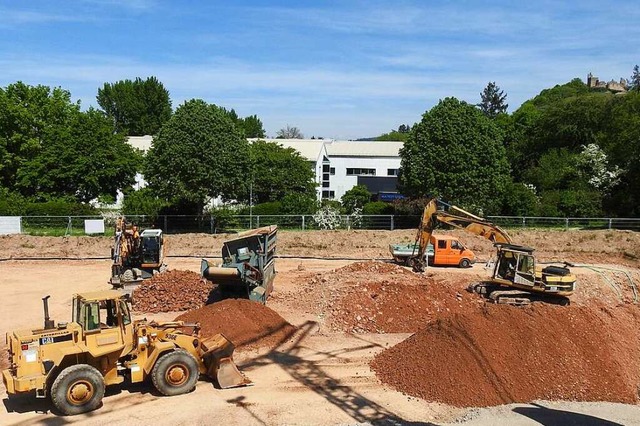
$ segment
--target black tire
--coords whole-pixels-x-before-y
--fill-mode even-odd
[[[92,411],[99,407],[103,398],[105,390],[105,386],[103,377],[98,370],[89,365],[83,364],[66,367],[56,378],[51,388],[51,399],[55,407],[61,412],[66,415],[74,415]]]
[[[459,266],[462,268],[466,268],[470,267],[471,264],[469,260],[465,258],[464,258],[460,260]]]
[[[199,377],[199,371],[198,364],[195,358],[185,350],[180,349],[163,355],[157,360],[153,368],[151,376],[154,385],[158,391],[164,395],[169,396],[177,395],[186,393],[194,389]]]

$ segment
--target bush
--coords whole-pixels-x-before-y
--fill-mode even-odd
[[[389,215],[394,214],[394,209],[393,205],[379,201],[374,202],[370,202],[363,205],[362,212],[363,215]]]
[[[168,203],[154,195],[152,191],[148,188],[143,188],[143,189],[125,194],[122,207],[122,213],[125,215],[145,215],[157,218],[161,210],[167,207]]]
[[[344,211],[349,214],[353,213],[355,209],[359,208],[363,208],[364,205],[370,201],[372,194],[370,193],[365,185],[357,185],[345,192],[341,199],[341,203],[344,208]]]
[[[23,214],[27,202],[24,197],[17,193],[10,192],[4,188],[0,188],[0,215],[9,216],[18,216]]]
[[[22,215],[29,216],[91,216],[98,215],[99,211],[90,205],[63,200],[50,200],[52,201],[40,202],[30,202],[26,204]]]
[[[269,202],[257,204],[253,206],[253,215],[280,215],[282,211],[282,203],[278,201],[272,201],[274,202]],[[249,214],[249,209],[247,206],[245,214]]]
[[[317,200],[315,196],[303,193],[290,193],[282,197],[281,214],[287,215],[310,214],[315,213],[319,208]]]
[[[209,212],[214,218],[215,233],[226,231],[233,229],[240,228],[239,222],[236,216],[238,211],[224,206],[223,207],[215,208],[211,209]]]

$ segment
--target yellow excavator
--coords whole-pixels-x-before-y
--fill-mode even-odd
[[[130,313],[129,298],[116,289],[98,292],[77,294],[72,298],[72,321],[55,323],[48,316],[48,296],[44,298],[44,326],[9,332],[6,336],[9,354],[10,367],[2,371],[2,378],[9,396],[34,392],[37,399],[50,396],[52,403],[62,414],[71,415],[87,412],[99,407],[105,392],[105,386],[120,384],[124,382],[137,383],[149,380],[161,394],[169,396],[190,392],[196,385],[200,374],[209,376],[222,388],[241,386],[252,383],[237,368],[232,358],[235,347],[220,333],[204,340],[200,337],[198,324],[188,324],[178,321],[161,323],[147,320],[133,320]]]
[[[503,303],[524,304],[542,297],[564,305],[568,303],[568,298],[575,290],[576,278],[566,266],[543,266],[538,264],[533,254],[534,248],[514,244],[508,233],[496,225],[455,206],[450,206],[449,211],[439,210],[436,199],[431,199],[425,206],[420,224],[417,232],[415,248],[411,263],[416,272],[424,271],[426,263],[424,254],[433,231],[442,223],[483,237],[493,242],[497,252],[492,274],[490,278],[484,282],[470,286],[471,290],[486,296],[494,301]]]

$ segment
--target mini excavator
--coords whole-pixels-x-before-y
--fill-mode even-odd
[[[470,285],[469,289],[499,303],[526,304],[534,300],[548,301],[560,304],[568,304],[568,298],[575,290],[576,278],[566,266],[557,266],[551,265],[544,267],[536,262],[533,248],[515,244],[507,232],[494,224],[455,206],[450,206],[449,211],[439,210],[436,199],[431,199],[425,206],[416,237],[415,250],[411,257],[411,264],[415,272],[423,272],[426,265],[424,254],[433,231],[442,223],[484,237],[493,243],[497,251],[491,277],[483,282]]]

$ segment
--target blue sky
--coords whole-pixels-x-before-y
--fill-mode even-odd
[[[452,96],[476,104],[486,83],[494,80],[507,93],[510,112],[543,89],[578,77],[584,80],[588,71],[604,80],[630,77],[634,65],[640,63],[640,6],[637,1],[526,2],[436,1],[170,1],[151,0],[18,1],[0,0],[0,87],[19,80],[29,83],[65,87],[85,108],[95,104],[97,89],[105,82],[156,75],[171,93],[174,109],[186,99],[199,98],[235,110],[242,116],[256,114],[261,118],[269,137],[285,125],[298,126],[306,136],[343,139],[374,136],[404,124],[413,124],[442,97]]]

